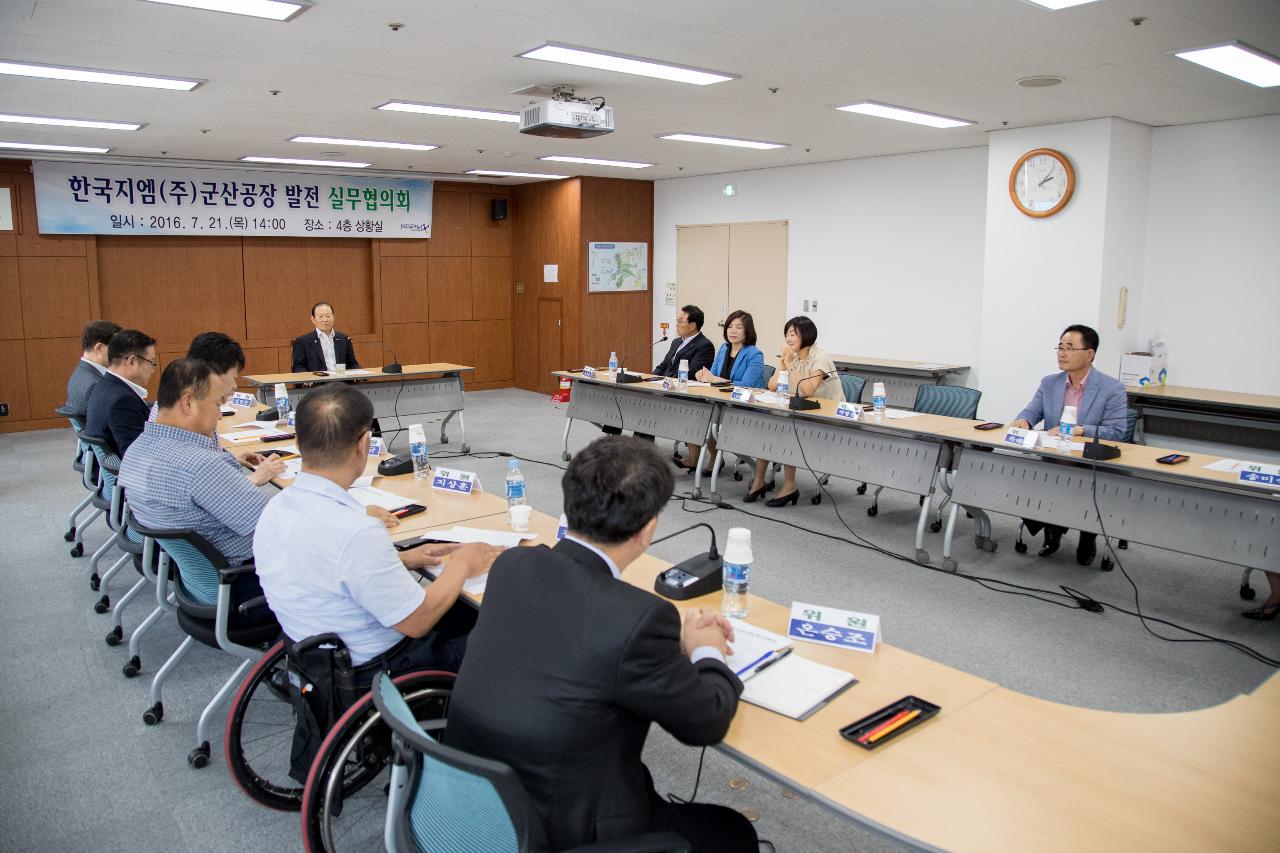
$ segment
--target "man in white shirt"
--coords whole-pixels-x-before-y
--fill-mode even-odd
[[[360,368],[350,337],[334,329],[335,317],[331,304],[321,301],[312,306],[311,318],[316,331],[298,337],[293,341],[292,372],[334,372],[339,363],[350,369]]]
[[[254,563],[269,605],[287,636],[293,641],[328,632],[338,633],[349,650],[359,684],[366,687],[379,669],[396,673],[419,668],[459,669],[475,611],[457,600],[467,578],[485,573],[500,550],[482,545],[427,545],[397,553],[386,530],[346,491],[365,468],[373,416],[372,404],[362,393],[342,383],[314,390],[301,401],[297,413],[297,441],[304,463],[293,485],[270,502],[261,515],[254,534]],[[449,558],[440,576],[424,590],[408,571],[437,565]]]

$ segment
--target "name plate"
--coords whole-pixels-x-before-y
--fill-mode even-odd
[[[230,404],[237,407],[251,407],[255,405],[255,396],[249,393],[236,392],[231,395]]]
[[[1239,474],[1239,481],[1257,485],[1264,485],[1274,487],[1280,487],[1280,467],[1273,465],[1245,463]]]
[[[835,416],[854,420],[862,419],[862,407],[857,404],[843,401],[838,404],[835,412]]]
[[[287,419],[287,426],[292,427],[296,427],[296,411],[291,409]]]
[[[730,397],[735,401],[747,403],[751,402],[753,398],[753,389],[746,387],[734,387]]]
[[[381,456],[384,450],[384,446],[383,437],[370,437],[370,441],[368,455],[372,457],[376,457]],[[292,416],[291,414],[291,426],[292,424]]]
[[[596,379],[596,369],[590,366],[583,367],[582,373],[583,377],[587,379]]]
[[[798,602],[792,603],[788,635],[794,639],[870,653],[874,653],[880,634],[880,621],[878,615],[860,613]]]
[[[478,476],[474,472],[460,471],[438,467],[435,471],[432,483],[432,488],[444,491],[468,495],[479,488]]]
[[[1007,444],[1025,449],[1034,449],[1037,445],[1040,433],[1035,430],[1030,430],[1013,427],[1009,427],[1003,437],[1003,442]]]

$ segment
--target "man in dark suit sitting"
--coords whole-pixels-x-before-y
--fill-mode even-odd
[[[142,433],[149,416],[149,406],[144,402],[147,392],[145,387],[157,366],[155,340],[139,330],[128,329],[117,332],[111,339],[108,348],[108,368],[90,396],[84,430],[88,435],[105,438],[110,448],[117,456],[122,457],[136,438]]]
[[[493,563],[482,607],[453,693],[445,739],[449,746],[513,766],[544,824],[552,850],[653,831],[671,830],[687,838],[695,851],[757,851],[755,831],[744,817],[730,808],[707,804],[672,804],[659,797],[640,755],[651,723],[656,722],[687,745],[710,745],[722,740],[734,715],[743,685],[724,662],[733,633],[727,620],[711,611],[687,612],[683,621],[673,604],[620,579],[620,572],[647,549],[674,483],[672,471],[649,445],[631,438],[602,438],[575,456],[562,480],[568,535],[555,547],[512,548]]]
[[[85,326],[82,335],[82,355],[68,381],[66,402],[59,411],[65,415],[76,419],[82,427],[87,411],[88,403],[94,389],[107,370],[109,342],[116,332],[120,331],[120,325],[104,320],[94,320]]]
[[[298,337],[293,341],[292,360],[292,371],[296,373],[322,371],[334,372],[339,363],[350,369],[360,369],[350,337],[334,330],[334,310],[328,302],[319,302],[310,310],[315,331]]]

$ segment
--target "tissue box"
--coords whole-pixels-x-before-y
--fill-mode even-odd
[[[1167,366],[1165,358],[1152,356],[1145,353],[1127,353],[1122,355],[1119,378],[1126,386],[1139,386],[1143,387],[1166,384],[1167,378]]]

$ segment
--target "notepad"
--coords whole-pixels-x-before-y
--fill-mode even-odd
[[[790,654],[784,659],[760,671],[746,681],[741,699],[752,704],[797,720],[806,719],[842,692],[858,682],[851,673],[811,661],[796,654]]]
[[[793,647],[789,638],[749,624],[739,619],[729,618],[734,631],[733,652],[726,660],[726,664],[741,678],[746,678],[759,666],[784,650]]]

